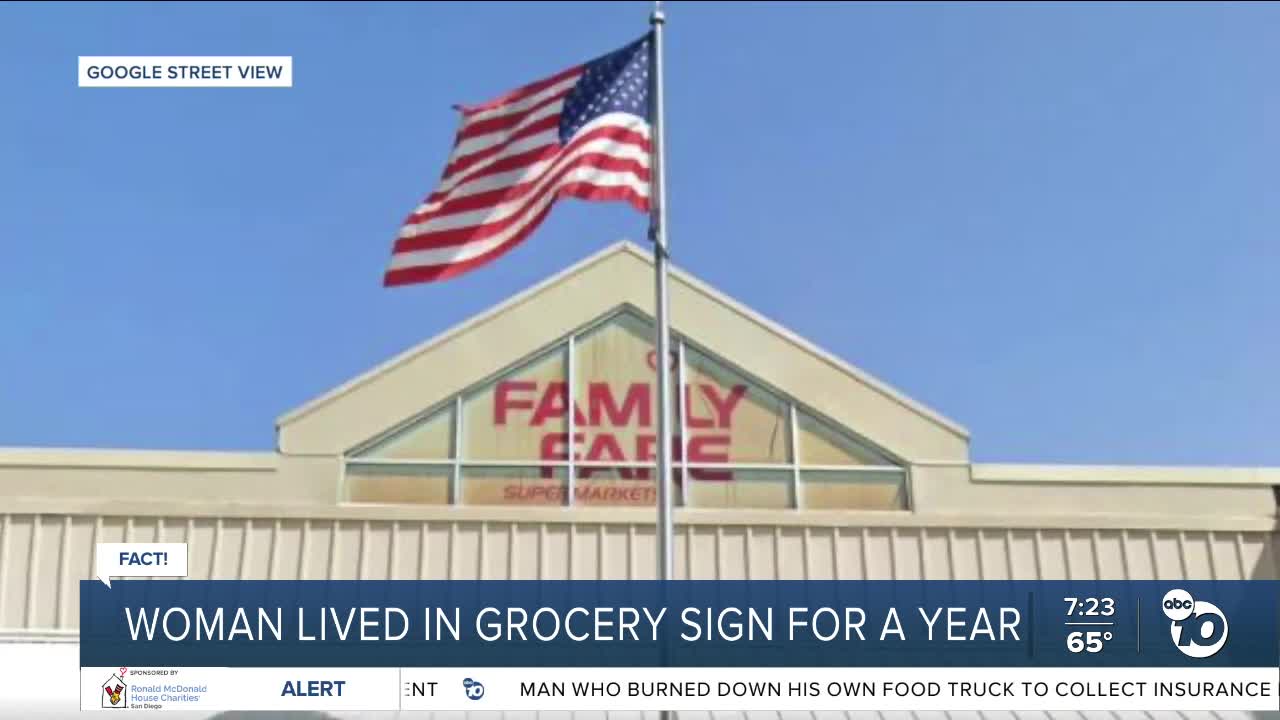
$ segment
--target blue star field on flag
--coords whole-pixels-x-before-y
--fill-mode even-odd
[[[630,113],[647,119],[649,114],[649,75],[650,37],[646,35],[636,42],[584,64],[582,76],[566,98],[559,125],[559,141],[565,145],[579,129],[601,115],[612,112]]]

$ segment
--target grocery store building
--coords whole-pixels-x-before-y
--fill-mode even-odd
[[[93,544],[116,541],[187,541],[191,578],[351,579],[651,578],[654,574],[655,355],[652,351],[653,268],[647,250],[621,242],[277,418],[277,451],[253,453],[0,449],[0,635],[12,642],[75,640],[78,614],[77,581],[93,576]],[[665,363],[677,385],[676,572],[683,579],[1007,578],[1277,578],[1277,469],[972,464],[965,428],[678,270],[670,282],[675,353]]]

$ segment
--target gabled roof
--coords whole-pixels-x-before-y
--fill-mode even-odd
[[[340,454],[549,344],[624,304],[653,315],[653,264],[649,253],[633,243],[620,241],[498,305],[402,353],[363,374],[277,418],[278,446],[282,453]],[[673,329],[904,459],[916,462],[968,462],[968,433],[963,427],[778,325],[681,270],[673,268],[670,280]]]

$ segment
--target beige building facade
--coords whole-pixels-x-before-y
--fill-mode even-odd
[[[653,268],[646,250],[625,242],[613,246],[278,418],[276,452],[248,453],[0,449],[0,483],[7,503],[0,520],[0,633],[10,641],[76,639],[79,580],[93,577],[93,544],[117,541],[187,542],[190,577],[222,579],[534,579],[653,578],[655,571],[652,309]],[[1277,578],[1279,469],[1062,466],[972,463],[967,430],[678,270],[671,279],[675,349],[667,365],[681,392],[672,420],[677,431],[676,570],[679,577],[703,579]]]

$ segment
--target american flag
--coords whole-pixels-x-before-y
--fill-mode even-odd
[[[649,34],[621,49],[520,88],[483,104],[458,107],[463,118],[439,186],[408,216],[399,233],[384,280],[385,287],[434,281],[456,276],[491,261],[519,244],[537,227],[560,196],[600,201],[625,200],[643,213],[649,210],[650,166],[649,86],[650,38]]]

